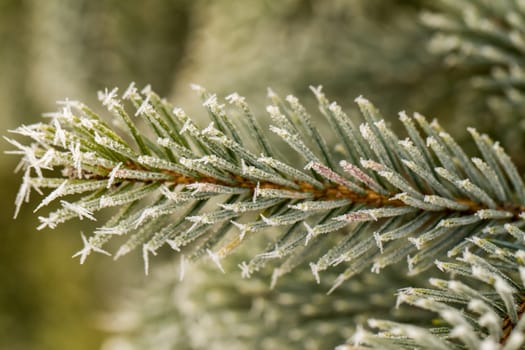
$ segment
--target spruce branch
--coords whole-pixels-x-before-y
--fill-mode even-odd
[[[356,99],[364,120],[358,127],[335,102],[330,102],[319,88],[312,88],[321,112],[335,133],[326,138],[316,129],[313,118],[294,96],[282,100],[270,90],[271,105],[266,108],[272,121],[269,135],[258,124],[244,99],[236,94],[230,95],[228,108],[214,95],[195,85],[211,122],[202,128],[182,110],[171,105],[147,87],[139,92],[132,83],[119,99],[117,89],[100,92],[99,99],[114,117],[112,126],[88,107],[77,101],[63,101],[58,112],[47,115],[49,122],[22,126],[10,132],[33,139],[28,145],[6,138],[16,149],[10,153],[21,156],[22,184],[16,199],[16,214],[32,190],[51,189],[34,211],[56,201],[62,206],[40,218],[39,229],[50,228],[74,218],[98,221],[97,213],[106,208],[116,208],[114,215],[96,229],[93,235],[84,239],[84,247],[78,254],[82,263],[91,252],[105,252],[104,245],[118,236],[126,237],[114,257],[118,258],[141,247],[147,273],[149,256],[165,245],[184,253],[190,261],[206,255],[222,270],[221,260],[253,237],[268,231],[269,247],[241,265],[243,276],[249,276],[276,259],[275,279],[303,264],[309,264],[317,282],[321,271],[342,264],[347,268],[336,278],[332,290],[351,277],[368,268],[376,272],[407,257],[410,274],[416,274],[430,267],[435,259],[445,255],[454,256],[473,243],[465,238],[511,233],[509,227],[520,229],[524,225],[525,188],[516,168],[500,145],[473,129],[469,131],[479,150],[477,157],[469,157],[456,142],[436,121],[430,122],[417,113],[412,117],[400,112],[400,119],[409,136],[404,139],[395,134],[372,104],[362,97]],[[276,136],[288,146],[290,151],[284,156],[272,146]],[[341,143],[343,154],[333,151]],[[143,123],[149,128],[136,126]]]
[[[473,237],[468,240],[474,244],[478,254],[465,250],[456,262],[436,261],[436,267],[452,276],[450,280],[435,278],[429,280],[433,288],[405,288],[398,292],[398,306],[404,304],[421,309],[428,310],[438,315],[431,326],[413,325],[374,319],[368,320],[368,326],[378,330],[375,334],[361,327],[353,336],[355,344],[367,349],[409,349],[420,348],[443,349],[522,349],[525,344],[524,330],[525,322],[523,315],[525,311],[525,277],[523,239],[507,240],[486,239],[478,237]],[[483,258],[480,254],[487,253]]]

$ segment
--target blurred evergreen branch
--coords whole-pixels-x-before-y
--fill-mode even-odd
[[[112,334],[102,347],[107,350],[156,348],[164,349],[329,349],[344,342],[353,332],[352,324],[361,323],[371,316],[396,315],[396,319],[406,322],[419,322],[429,313],[403,310],[397,311],[394,307],[395,285],[402,281],[408,282],[401,271],[379,276],[374,274],[354,278],[330,295],[325,294],[330,285],[325,278],[317,285],[306,270],[296,270],[270,291],[267,281],[271,279],[270,270],[264,269],[257,278],[239,279],[234,268],[239,259],[228,259],[225,263],[226,274],[221,274],[206,264],[197,264],[183,268],[168,264],[158,267],[142,288],[137,288],[128,293],[126,298],[115,303],[117,311],[102,316],[100,322],[103,328]],[[184,270],[186,276],[183,281],[176,277]],[[326,273],[330,277],[336,277],[337,270]]]
[[[441,0],[432,4],[434,10],[424,12],[421,17],[423,22],[436,32],[429,45],[431,51],[444,57],[447,65],[463,71],[471,78],[472,86],[485,92],[487,101],[493,115],[490,121],[499,127],[492,132],[509,148],[512,154],[520,154],[524,147],[525,126],[523,110],[525,103],[524,91],[525,85],[524,55],[525,51],[525,7],[522,1],[509,0],[497,1],[457,1]]]

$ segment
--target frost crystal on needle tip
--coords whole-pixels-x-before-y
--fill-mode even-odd
[[[138,91],[135,85],[135,82],[131,82],[130,84],[122,96],[122,98],[126,100],[139,97],[138,96]]]
[[[216,253],[215,253],[209,249],[206,250],[210,258],[223,274],[225,271],[222,266],[219,255]]]
[[[72,256],[74,258],[78,256],[80,256],[80,264],[84,263],[87,257],[92,251],[100,253],[108,256],[112,255],[108,252],[94,245],[90,242],[90,238],[89,241],[84,234],[85,233],[81,233],[81,238],[84,245],[84,247],[79,251]]]

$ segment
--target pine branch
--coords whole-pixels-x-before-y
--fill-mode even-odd
[[[380,349],[406,349],[421,348],[444,349],[522,349],[525,343],[524,331],[525,319],[522,317],[525,309],[525,278],[523,237],[513,241],[472,237],[470,240],[480,252],[487,253],[489,257],[485,258],[466,250],[456,263],[436,261],[437,267],[451,276],[451,281],[435,278],[429,280],[435,289],[407,288],[398,292],[398,305],[406,304],[437,313],[439,317],[432,326],[426,327],[372,319],[367,322],[370,326],[379,330],[375,335],[361,328],[352,338],[365,348]],[[512,231],[524,233],[514,227]]]
[[[231,109],[219,103],[217,97],[196,86],[210,119],[208,127],[199,127],[181,108],[175,108],[147,87],[139,93],[132,83],[120,100],[116,89],[98,94],[102,103],[114,116],[114,129],[101,117],[80,102],[66,100],[58,112],[49,114],[50,122],[19,127],[11,132],[33,139],[29,146],[7,138],[16,149],[13,153],[22,156],[23,183],[16,199],[17,212],[33,190],[52,189],[35,211],[58,200],[62,207],[40,218],[39,229],[50,228],[74,218],[97,220],[96,212],[111,207],[118,209],[108,222],[99,226],[91,237],[83,239],[85,247],[78,253],[82,263],[92,251],[105,253],[105,244],[117,236],[128,237],[116,252],[115,259],[141,247],[147,272],[149,256],[165,245],[182,252],[192,261],[206,254],[222,271],[221,260],[265,228],[274,238],[266,250],[240,265],[244,276],[249,276],[274,260],[278,261],[274,274],[275,279],[308,262],[318,282],[320,272],[341,264],[347,267],[336,280],[332,290],[349,278],[369,267],[376,272],[407,257],[410,273],[416,274],[430,267],[435,259],[446,254],[452,257],[473,244],[464,238],[475,236],[482,237],[506,232],[509,223],[518,228],[523,226],[525,191],[522,179],[508,156],[498,144],[473,129],[468,129],[480,151],[479,157],[470,158],[436,121],[430,123],[418,113],[412,118],[400,112],[400,119],[408,134],[403,141],[391,130],[373,105],[362,97],[355,99],[365,120],[358,128],[336,103],[329,102],[319,88],[312,89],[318,101],[320,110],[335,133],[326,140],[314,126],[313,118],[294,96],[288,96],[284,101],[270,91],[271,104],[267,109],[273,124],[268,128],[290,148],[285,157],[275,148],[273,136],[262,131],[243,98],[234,93],[228,97]],[[134,118],[145,122],[149,130],[137,127]],[[126,103],[133,106],[135,118],[128,115]]]

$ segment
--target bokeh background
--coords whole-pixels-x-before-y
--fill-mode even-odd
[[[307,87],[322,84],[328,96],[355,113],[354,98],[363,95],[374,102],[392,122],[401,110],[418,111],[452,126],[451,132],[461,139],[465,126],[474,124],[482,130],[488,129],[492,117],[483,104],[483,93],[470,89],[468,69],[449,68],[442,64],[442,58],[429,53],[426,47],[431,34],[418,20],[419,11],[429,4],[423,0],[279,0],[214,1],[196,0],[90,0],[0,0],[0,128],[3,134],[22,123],[36,123],[44,112],[54,111],[56,100],[69,98],[97,106],[96,90],[116,86],[124,90],[132,80],[140,87],[150,83],[155,90],[199,117],[198,98],[188,85],[196,82],[221,96],[235,91],[247,97],[258,117],[264,118],[266,88],[270,86],[280,94],[296,94],[316,110]],[[53,230],[36,231],[37,216],[32,213],[37,201],[25,206],[17,220],[12,219],[14,199],[20,180],[13,172],[17,157],[1,154],[0,159],[0,193],[3,203],[0,220],[0,349],[98,349],[107,333],[97,321],[129,287],[149,283],[143,275],[139,253],[117,262],[102,256],[90,257],[82,267],[70,256],[81,247],[81,221]],[[9,148],[7,142],[2,142],[2,151]]]

